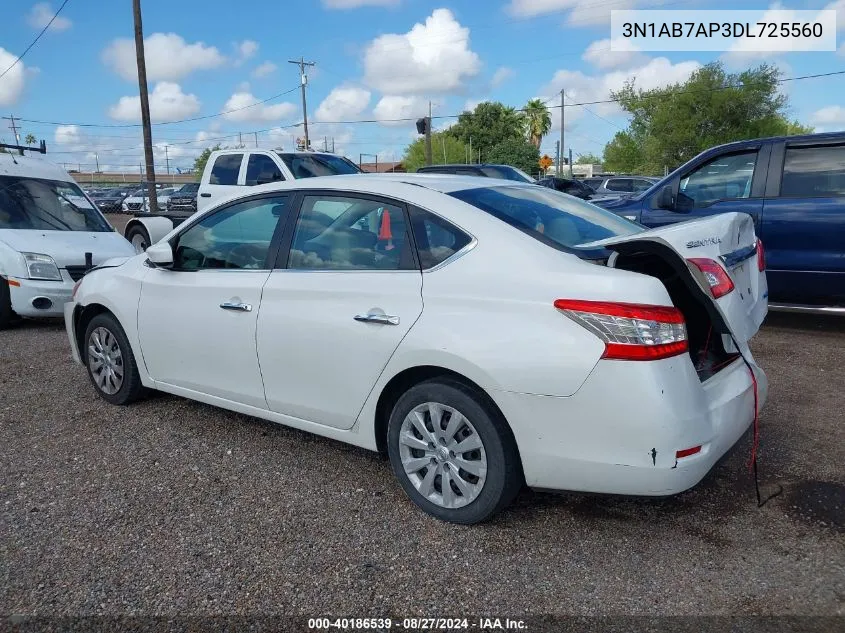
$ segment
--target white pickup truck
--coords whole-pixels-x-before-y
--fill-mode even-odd
[[[330,153],[308,152],[285,152],[270,150],[227,149],[212,152],[206,164],[199,186],[197,198],[197,212],[201,212],[217,203],[221,199],[247,187],[278,181],[330,175],[360,173],[358,166],[344,157]],[[174,211],[169,213],[145,214],[135,217],[128,222],[124,230],[124,235],[133,245],[137,253],[144,252],[149,245],[158,241],[194,213]]]

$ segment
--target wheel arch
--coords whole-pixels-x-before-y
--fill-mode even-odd
[[[133,228],[140,226],[146,231],[149,238],[149,243],[153,244],[159,241],[174,229],[174,223],[169,218],[163,217],[151,217],[147,218],[141,217],[133,217],[126,225],[124,229],[124,238],[130,239],[129,234]]]
[[[111,315],[119,321],[118,317],[109,309],[105,305],[97,303],[91,303],[84,306],[78,305],[74,308],[73,319],[73,330],[80,358],[83,363],[87,362],[87,349],[84,343],[84,336],[88,325],[94,317],[100,314],[107,313]]]
[[[519,458],[521,463],[521,457],[516,439],[510,424],[499,407],[483,387],[460,372],[438,365],[419,365],[406,368],[396,374],[385,384],[380,393],[375,406],[374,433],[374,438],[378,453],[387,454],[387,432],[389,419],[394,405],[403,394],[414,385],[437,378],[441,378],[460,383],[474,392],[489,411],[503,422]]]

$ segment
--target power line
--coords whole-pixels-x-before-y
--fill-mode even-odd
[[[299,89],[299,85],[291,89],[248,105],[214,114],[188,118],[178,120],[153,123],[154,126],[172,125],[214,118],[228,114],[241,111],[261,105],[286,95]],[[37,120],[18,118],[19,121],[23,121],[29,123],[58,126],[72,126],[88,128],[140,128],[143,124],[102,124],[61,122]],[[5,120],[9,117],[3,117]]]
[[[0,74],[0,79],[2,79],[10,70],[16,66],[29,51],[39,40],[49,28],[69,1],[70,0],[65,0],[47,24],[29,45],[15,60],[9,67]]]

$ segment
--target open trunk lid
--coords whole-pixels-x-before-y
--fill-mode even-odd
[[[758,264],[758,250],[762,252],[762,245],[755,235],[753,219],[747,214],[732,212],[701,219],[682,222],[621,237],[615,237],[580,245],[582,249],[606,248],[619,253],[650,252],[663,256],[679,273],[688,275],[700,291],[711,301],[714,325],[725,334],[731,333],[739,344],[747,343],[758,331],[768,311],[768,291],[765,273]],[[734,288],[715,298],[713,288],[719,280],[719,269],[707,270],[706,259],[715,262],[726,274]]]

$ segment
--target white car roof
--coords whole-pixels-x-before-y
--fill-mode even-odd
[[[16,154],[0,153],[0,175],[44,179],[76,183],[64,169],[44,159],[26,155],[22,156]]]

